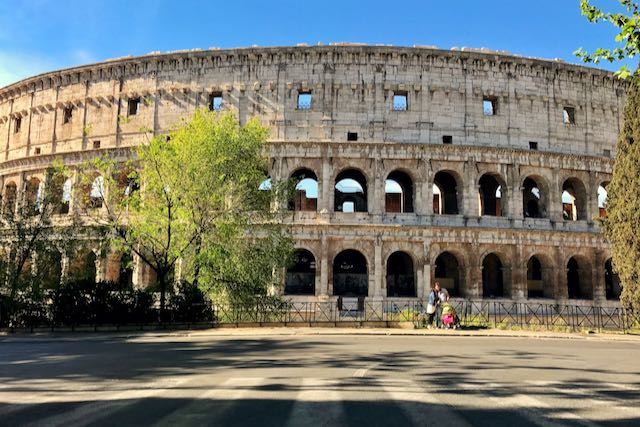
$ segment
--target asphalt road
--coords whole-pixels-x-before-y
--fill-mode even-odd
[[[549,426],[640,425],[640,342],[489,337],[385,336],[321,335],[311,336],[176,336],[92,337],[79,335],[70,339],[27,337],[0,338],[0,426],[36,425],[173,426],[185,425],[246,426],[350,425],[385,426],[431,425],[438,426]]]

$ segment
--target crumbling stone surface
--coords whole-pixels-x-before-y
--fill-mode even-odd
[[[333,296],[333,260],[344,249],[357,249],[367,260],[368,298],[388,299],[387,258],[397,250],[411,255],[416,296],[423,297],[436,279],[436,258],[445,251],[455,256],[458,263],[460,296],[480,298],[483,294],[483,259],[492,252],[501,260],[503,298],[522,299],[528,296],[527,262],[535,254],[542,265],[545,295],[561,301],[569,297],[567,265],[572,257],[580,258],[579,280],[590,288],[586,298],[605,301],[605,266],[610,251],[594,218],[599,215],[597,189],[610,180],[627,85],[608,72],[557,62],[486,52],[348,45],[339,46],[256,48],[182,52],[121,59],[39,75],[0,89],[0,183],[3,190],[13,182],[21,192],[31,177],[43,179],[46,166],[59,157],[72,167],[103,153],[122,160],[132,157],[131,148],[145,140],[141,127],[160,134],[186,115],[222,96],[221,108],[235,110],[242,124],[255,115],[271,129],[272,178],[287,178],[303,167],[315,173],[318,183],[318,200],[297,206],[315,206],[315,211],[296,212],[292,219],[298,247],[308,249],[315,258],[315,297],[322,299]],[[359,170],[365,180],[367,212],[335,212],[334,199],[335,178],[346,169]],[[394,171],[404,172],[411,180],[412,212],[385,212],[385,180]],[[456,184],[451,197],[457,204],[457,214],[434,214],[434,176],[445,170]],[[578,221],[565,220],[562,194],[563,184],[569,178],[580,183]],[[97,250],[97,275],[114,281],[119,271],[119,254]],[[501,186],[500,206],[488,209],[479,206],[491,198],[482,197],[481,178],[488,173]],[[533,176],[542,194],[539,202],[540,218],[526,218],[530,195],[523,194],[524,181]],[[153,280],[153,273],[135,259],[134,282],[141,285]],[[573,123],[567,123],[565,111],[571,111]],[[139,99],[133,115],[131,101]],[[501,213],[490,217],[481,212]]]

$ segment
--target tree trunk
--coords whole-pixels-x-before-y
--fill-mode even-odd
[[[160,269],[157,274],[158,276],[158,281],[160,288],[160,304],[159,319],[160,323],[164,323],[166,320],[165,312],[166,300],[166,281],[167,275],[164,269]]]

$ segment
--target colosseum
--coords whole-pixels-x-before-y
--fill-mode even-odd
[[[242,124],[255,115],[271,129],[269,149],[272,179],[293,178],[299,181],[289,217],[299,252],[298,262],[288,270],[281,291],[293,298],[327,300],[342,295],[363,296],[370,300],[423,297],[437,280],[455,297],[574,301],[579,304],[616,304],[620,286],[611,268],[610,247],[601,234],[597,218],[606,214],[606,183],[611,179],[616,140],[621,123],[627,85],[606,71],[549,60],[529,58],[485,50],[444,50],[428,47],[399,47],[338,44],[321,46],[194,50],[123,58],[38,75],[0,89],[0,133],[4,150],[0,171],[5,202],[31,185],[43,185],[45,168],[58,158],[72,167],[104,153],[122,160],[133,157],[133,148],[145,139],[141,127],[161,134],[181,118],[202,107],[234,110]],[[123,273],[120,254],[95,250],[88,255],[98,279],[116,280]],[[149,269],[137,260],[130,279],[140,287],[153,280]],[[62,273],[78,254],[61,253]],[[59,215],[69,215],[77,206],[68,199],[69,208]]]

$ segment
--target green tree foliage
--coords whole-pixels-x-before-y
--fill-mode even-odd
[[[85,172],[84,203],[96,224],[106,226],[113,241],[124,249],[136,254],[156,272],[163,314],[168,289],[178,266],[183,279],[190,280],[215,295],[233,299],[238,295],[262,295],[278,281],[280,272],[290,257],[291,245],[288,230],[279,225],[278,216],[288,194],[288,184],[273,184],[269,190],[260,190],[261,183],[268,179],[268,159],[264,156],[267,131],[256,119],[240,127],[237,118],[230,112],[220,114],[199,109],[193,116],[179,124],[166,135],[158,135],[139,147],[136,160],[123,166],[114,160],[98,159]],[[97,176],[102,176],[99,192],[94,184]],[[98,204],[94,199],[97,195],[101,196]],[[99,209],[90,207],[97,204]]]
[[[602,222],[604,232],[612,245],[614,270],[618,273],[622,287],[621,303],[627,308],[640,314],[640,235],[638,231],[640,227],[640,146],[633,141],[640,141],[640,76],[637,69],[630,80],[630,87],[624,111],[624,123],[617,145],[617,152],[613,177],[607,188],[608,195],[607,206],[608,216]],[[598,63],[601,59],[612,62],[635,57],[640,53],[640,4],[633,0],[618,0],[626,13],[606,12],[595,6],[588,0],[580,0],[582,13],[591,22],[608,21],[620,30],[614,41],[623,45],[612,50],[600,48],[590,54],[580,49],[575,53],[586,62]],[[623,79],[632,75],[625,65],[616,74]]]
[[[22,190],[7,183],[0,218],[0,245],[2,253],[2,280],[0,284],[1,293],[7,296],[10,305],[17,300],[18,294],[30,291],[33,297],[41,294],[40,286],[51,287],[59,286],[60,272],[52,269],[56,262],[60,265],[60,250],[69,250],[73,242],[68,237],[71,232],[64,232],[52,219],[64,210],[63,186],[67,178],[67,171],[61,163],[56,163],[47,169],[43,180],[33,177],[29,178]],[[37,268],[32,268],[35,262]]]
[[[612,244],[613,258],[613,265],[621,280],[622,288],[621,301],[625,307],[633,309],[635,313],[640,313],[640,255],[640,144],[633,141],[640,142],[640,76],[637,71],[631,80],[631,84],[624,112],[624,124],[617,145],[617,154],[613,177],[607,188],[608,193],[607,210],[608,215],[603,222],[603,228],[606,235]]]
[[[598,48],[594,52],[589,53],[580,48],[573,53],[587,63],[598,63],[602,60],[613,62],[636,57],[640,52],[640,6],[637,1],[631,0],[618,0],[623,9],[627,13],[622,13],[606,12],[595,6],[588,0],[580,0],[581,13],[592,23],[597,23],[601,21],[605,21],[610,23],[620,30],[614,40],[623,46],[612,49]],[[625,64],[616,73],[616,75],[622,78],[628,78],[632,73]]]

